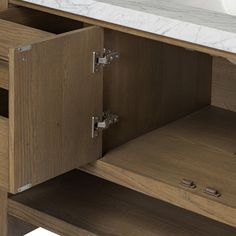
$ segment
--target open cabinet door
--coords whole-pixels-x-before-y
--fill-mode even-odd
[[[9,139],[10,159],[10,191],[13,193],[20,192],[30,187],[99,158],[102,151],[102,137],[100,136],[95,139],[91,139],[91,121],[93,116],[102,116],[102,110],[103,79],[102,72],[92,73],[93,55],[93,51],[101,51],[103,47],[103,30],[98,27],[89,27],[84,29],[78,30],[49,38],[45,40],[20,48],[10,49],[10,56],[9,122],[10,137]]]

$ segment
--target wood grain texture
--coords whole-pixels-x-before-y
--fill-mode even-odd
[[[26,221],[39,227],[42,227],[60,235],[67,236],[94,236],[96,235],[85,230],[79,228],[56,217],[54,217],[47,213],[42,212],[24,205],[20,203],[10,200],[9,201],[9,214],[10,214],[18,218]]]
[[[78,21],[62,17],[31,9],[29,9],[22,7],[13,7],[6,10],[0,12],[0,19],[6,20],[9,21],[27,26],[49,32],[57,34],[63,33],[78,29],[83,28],[83,23]]]
[[[9,92],[10,106],[9,114],[10,120],[10,144],[10,192],[17,192],[19,188],[28,184],[34,185],[40,183],[65,172],[96,159],[101,156],[101,136],[96,139],[91,139],[91,118],[95,115],[102,115],[102,73],[92,74],[92,51],[100,51],[103,47],[103,30],[98,27],[92,27],[71,32],[32,44],[32,49],[25,52],[21,52],[16,49],[12,49],[10,55],[10,78],[11,80]]]
[[[0,11],[8,8],[8,0],[0,0]]]
[[[37,227],[18,219],[12,216],[8,215],[8,232],[7,236],[22,236],[32,231],[37,228]]]
[[[0,58],[7,60],[9,52],[9,48],[20,46],[23,44],[29,44],[35,40],[42,38],[48,37],[52,35],[54,35],[53,34],[39,30],[38,30],[25,26],[0,19]]]
[[[199,215],[195,214],[141,194],[87,174],[78,171],[74,171],[65,175],[41,185],[21,194],[12,197],[9,201],[9,213],[15,216],[39,226],[42,226],[64,236],[99,235],[105,235],[128,236],[132,235],[139,236],[168,236],[172,235],[179,236],[210,236],[208,235],[220,236],[224,235],[231,236],[235,235],[236,229],[213,221]]]
[[[9,149],[8,145],[9,133],[9,128],[8,119],[0,116],[0,188],[6,190],[8,190],[9,184]]]
[[[213,65],[212,96],[212,105],[236,112],[236,66],[227,60],[222,58],[216,58],[216,56],[213,60]]]
[[[0,88],[8,89],[9,83],[9,70],[8,63],[4,62],[5,61],[0,61]]]
[[[7,192],[5,192],[1,190],[0,191],[0,235],[3,236],[8,236],[7,233],[7,217],[8,205]]]
[[[177,47],[130,35],[113,31],[105,30],[105,47],[111,49],[120,53],[120,59],[104,69],[104,109],[112,111],[119,115],[120,119],[119,123],[109,129],[104,131],[103,136],[104,143],[103,150],[105,152],[134,138],[150,131],[210,104],[211,94],[212,61],[210,56],[201,53],[193,52]]]
[[[236,177],[236,163],[235,159],[236,139],[236,114],[219,108],[210,107],[201,111],[149,133],[125,144],[109,152],[98,162],[83,168],[83,169],[102,177],[145,193],[152,196],[223,222],[236,227],[236,185],[235,181]],[[196,183],[197,188],[193,190],[189,190],[181,186],[180,183],[183,178],[192,180]],[[221,197],[217,198],[206,195],[203,191],[207,187],[213,187],[221,193]]]
[[[188,42],[170,38],[163,36],[138,30],[118,25],[86,17],[53,9],[38,5],[20,1],[21,0],[10,0],[9,2],[16,5],[38,10],[43,12],[47,12],[53,14],[76,20],[87,23],[93,25],[100,26],[106,28],[115,30],[121,32],[127,33],[145,38],[151,39],[157,41],[163,42],[168,44],[186,48],[209,54],[210,55],[222,57],[227,58],[229,58],[233,60],[236,60],[236,54],[215,49],[204,46],[199,45]]]

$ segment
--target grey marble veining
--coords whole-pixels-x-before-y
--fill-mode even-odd
[[[194,7],[189,5],[181,4],[182,0],[126,0],[128,1],[120,0],[98,0],[101,2],[123,7],[125,2],[125,7],[131,9],[147,13],[174,19],[185,22],[189,22],[195,24],[218,29],[222,30],[236,33],[236,17],[223,13],[207,10],[209,9],[202,9],[198,7]],[[188,0],[188,2],[195,1],[193,0]],[[204,1],[210,1],[206,0]]]
[[[230,52],[236,53],[236,16],[200,8],[195,6],[182,4],[181,0],[97,0],[24,0],[24,1],[71,13],[80,15],[108,22],[136,29],[185,41],[205,46]],[[188,0],[191,1],[200,1],[198,0]]]

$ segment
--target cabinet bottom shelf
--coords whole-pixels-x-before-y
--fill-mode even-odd
[[[147,134],[129,142],[109,152],[101,160],[83,167],[83,170],[122,185],[154,197],[195,212],[230,225],[236,226],[236,133],[236,113],[218,108],[210,106],[193,114]],[[181,185],[181,181],[188,179],[192,181],[196,186],[196,188],[191,188]],[[215,190],[222,196],[216,197],[205,193],[206,188]]]
[[[236,229],[182,209],[163,202],[91,175],[85,173],[81,171],[75,170],[31,189],[27,191],[9,198],[9,214],[31,224],[45,228],[61,235],[71,236],[92,235],[107,235],[128,236],[132,235],[141,236],[169,236],[173,235],[178,236],[210,236],[208,235],[221,236],[223,235],[232,236],[236,235]]]

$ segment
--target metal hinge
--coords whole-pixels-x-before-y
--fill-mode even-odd
[[[114,60],[119,59],[120,56],[118,52],[114,52],[108,49],[104,49],[102,53],[98,52],[93,52],[93,73],[95,73],[99,71],[101,66],[102,67],[103,67],[107,65],[110,65]]]
[[[107,111],[103,113],[103,116],[101,120],[99,117],[92,117],[92,138],[96,138],[99,134],[99,130],[101,129],[102,130],[107,129],[111,126],[117,123],[118,123],[119,119],[118,115],[115,114],[110,112],[111,111]]]

